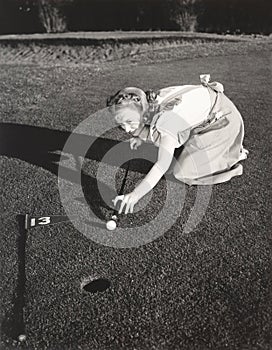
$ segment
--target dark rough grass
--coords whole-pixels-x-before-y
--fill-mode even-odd
[[[186,202],[182,214],[171,229],[156,241],[136,249],[116,249],[96,244],[79,233],[70,223],[33,229],[29,233],[26,245],[26,293],[25,320],[27,343],[20,346],[29,349],[189,349],[220,349],[267,350],[272,347],[271,336],[271,219],[268,209],[271,204],[270,157],[271,151],[269,127],[271,131],[270,54],[265,50],[243,55],[174,60],[165,63],[147,58],[132,65],[130,60],[99,65],[46,67],[30,65],[2,65],[0,85],[2,122],[31,125],[37,128],[48,128],[49,136],[57,149],[69,131],[90,114],[103,107],[106,97],[126,85],[134,85],[145,88],[187,83],[198,83],[198,75],[207,72],[225,85],[226,93],[237,105],[244,117],[246,130],[245,145],[250,151],[249,159],[244,162],[244,175],[227,183],[214,186],[209,207],[203,219],[194,231],[186,234],[183,230],[198,189],[186,187]],[[11,341],[9,328],[5,327],[14,307],[13,293],[16,287],[18,263],[17,253],[18,225],[16,215],[21,213],[42,214],[65,214],[59,199],[56,168],[52,163],[55,158],[44,154],[50,142],[36,140],[29,156],[23,144],[12,157],[1,156],[1,204],[2,212],[1,247],[2,349],[18,348],[18,343]],[[81,281],[90,276],[101,276],[111,281],[111,287],[103,293],[87,294],[80,289]],[[165,196],[165,186],[162,180],[155,192],[155,203],[149,205],[137,224],[141,224],[157,210]],[[92,185],[98,163],[88,158],[85,169]],[[19,141],[11,138],[0,142],[10,145]],[[122,219],[124,224],[134,218],[130,216]],[[121,183],[123,170],[116,182]]]

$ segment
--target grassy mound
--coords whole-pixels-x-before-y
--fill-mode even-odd
[[[126,58],[131,58],[135,61],[142,60],[143,56],[165,60],[172,59],[176,57],[182,58],[210,56],[226,54],[241,54],[247,52],[251,49],[266,47],[270,37],[254,36],[239,36],[196,33],[168,32],[118,32],[114,33],[100,32],[95,33],[76,33],[54,34],[14,35],[8,35],[0,37],[0,62],[4,63],[65,64],[90,64],[96,62],[120,60]]]

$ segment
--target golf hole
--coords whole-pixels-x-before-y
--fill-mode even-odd
[[[81,284],[81,289],[89,293],[93,293],[102,292],[106,290],[110,287],[111,284],[109,280],[104,278],[97,278],[95,279],[88,279],[84,280]]]

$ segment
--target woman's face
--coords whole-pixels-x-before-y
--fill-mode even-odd
[[[122,129],[129,133],[132,133],[138,129],[141,123],[141,118],[140,113],[134,110],[130,109],[125,109],[119,112],[115,117],[116,122],[119,124]]]

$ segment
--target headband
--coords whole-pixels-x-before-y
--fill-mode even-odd
[[[125,103],[130,101],[140,105],[142,105],[145,98],[148,103],[154,103],[157,97],[157,93],[152,90],[148,90],[145,92],[142,90],[138,88],[132,87],[128,87],[118,91],[115,95],[110,96],[107,100],[107,106],[117,105],[120,104]]]

